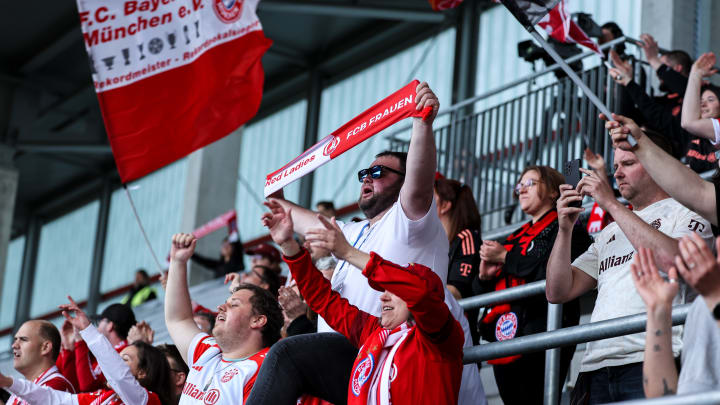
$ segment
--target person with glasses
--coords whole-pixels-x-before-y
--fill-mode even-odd
[[[170,367],[171,379],[173,384],[176,400],[178,403],[186,381],[189,372],[189,368],[182,358],[182,356],[176,346],[172,344],[163,344],[156,346],[160,351],[165,354]]]
[[[675,263],[675,258],[680,254],[679,239],[696,233],[708,244],[712,239],[710,224],[699,215],[672,198],[654,178],[659,171],[668,177],[687,178],[670,163],[652,169],[642,155],[654,141],[667,153],[671,148],[669,142],[650,133],[644,134],[632,121],[614,114],[608,128],[614,130],[631,131],[638,142],[637,148],[617,139],[613,158],[615,179],[622,197],[632,204],[632,211],[616,199],[609,184],[596,173],[581,169],[585,175],[574,190],[571,185],[562,185],[558,208],[559,229],[547,268],[546,296],[551,303],[562,303],[570,301],[590,290],[597,288],[597,298],[591,316],[591,323],[646,312],[646,307],[633,285],[631,266],[641,248],[651,249],[659,269],[665,274]],[[645,333],[637,333],[587,343],[573,395],[577,399],[583,397],[592,404],[621,401],[645,397],[643,385],[643,360],[645,356]],[[594,236],[594,243],[581,255],[572,261],[570,250],[575,249],[569,233],[583,209],[569,206],[572,202],[581,201],[584,196],[591,196],[602,209],[616,220]],[[672,350],[674,358],[678,356],[682,347],[682,326],[672,328]],[[686,283],[682,282],[672,300],[673,305],[685,303],[691,292]],[[684,184],[684,192],[692,192],[692,183]],[[702,196],[690,194],[695,200]]]
[[[484,240],[480,249],[480,265],[479,274],[473,285],[474,293],[479,294],[501,290],[545,279],[547,263],[558,231],[558,217],[556,203],[560,195],[559,186],[564,183],[564,176],[553,168],[546,166],[528,166],[523,171],[514,189],[514,197],[519,203],[521,210],[532,219],[520,227],[502,242]],[[547,323],[547,299],[541,295],[486,308],[479,324],[479,329],[484,340],[491,342],[502,341],[546,331]],[[542,403],[544,394],[545,352],[538,352],[490,360],[501,398],[506,405]],[[572,229],[572,257],[578,257],[591,243],[591,239],[583,226],[578,223]],[[563,327],[578,325],[580,313],[578,300],[573,300],[563,307]],[[564,381],[575,349],[575,345],[562,348],[560,367],[560,384]]]
[[[445,285],[447,281],[449,242],[438,216],[433,196],[433,182],[436,169],[436,148],[432,126],[439,107],[439,100],[425,82],[416,88],[416,102],[418,111],[430,105],[434,110],[427,119],[413,118],[413,129],[407,153],[385,151],[377,155],[371,164],[356,174],[360,185],[358,204],[366,219],[360,222],[338,223],[345,237],[353,247],[364,252],[373,251],[387,260],[400,264],[419,263],[433,270]],[[255,386],[246,404],[293,404],[301,394],[310,393],[337,405],[346,403],[350,373],[358,350],[346,338],[335,332],[293,336],[278,342],[268,353],[266,366],[261,369]],[[336,266],[331,281],[332,288],[352,305],[374,316],[379,316],[381,312],[379,297],[381,293],[371,288],[361,269],[341,259]],[[323,227],[316,213],[280,198],[271,199],[280,204],[285,212],[290,212],[295,232],[309,240],[311,230]],[[477,404],[486,401],[476,365],[466,365],[459,397],[459,404]],[[445,289],[446,303],[455,317],[462,325],[467,346],[472,345],[469,325],[462,309],[452,295]],[[300,379],[307,383],[302,386],[277,387],[278,381],[286,381]],[[318,318],[318,332],[333,332],[322,318]]]

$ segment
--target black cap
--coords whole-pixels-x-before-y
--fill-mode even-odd
[[[100,320],[104,319],[113,322],[116,332],[122,339],[126,339],[130,328],[137,323],[133,310],[128,305],[117,303],[115,303],[106,308],[101,314],[99,318]]]

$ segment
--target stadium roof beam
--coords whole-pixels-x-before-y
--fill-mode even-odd
[[[373,18],[389,20],[398,20],[428,23],[438,23],[443,21],[445,17],[443,13],[435,12],[430,10],[425,11],[387,7],[369,6],[347,5],[332,3],[305,3],[285,1],[272,1],[266,0],[259,3],[258,8],[259,12],[279,12],[291,14],[303,14],[328,15],[337,17],[360,18]]]
[[[33,142],[23,142],[15,145],[15,148],[26,153],[64,153],[91,154],[112,154],[111,147],[107,144],[84,144],[80,143],[76,144],[68,143],[55,143]]]

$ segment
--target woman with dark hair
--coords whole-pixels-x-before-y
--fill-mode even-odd
[[[97,360],[108,382],[108,386],[95,392],[87,393],[73,394],[38,385],[26,380],[9,377],[0,373],[0,387],[31,404],[74,405],[89,405],[99,403],[110,405],[172,405],[176,403],[172,385],[168,361],[160,350],[142,341],[137,341],[129,345],[118,354],[107,339],[92,325],[86,315],[70,297],[70,304],[60,305],[64,317],[78,330]],[[69,316],[74,313],[74,317]]]
[[[234,272],[241,273],[244,269],[244,252],[242,244],[239,240],[231,241],[229,237],[225,237],[221,246],[219,259],[214,259],[196,253],[190,258],[196,263],[212,271],[215,278],[218,278]]]
[[[556,202],[560,195],[559,186],[565,182],[562,174],[549,166],[528,166],[522,173],[516,186],[514,195],[524,213],[531,217],[530,221],[511,234],[501,243],[485,240],[480,249],[480,261],[479,275],[472,286],[476,294],[500,290],[546,279],[546,267],[558,230]],[[494,342],[546,331],[547,321],[547,300],[543,294],[485,309],[479,327],[483,339]],[[543,403],[544,390],[545,353],[540,352],[490,360],[502,401],[507,404]],[[572,247],[572,258],[576,257],[586,250],[592,241],[583,226],[576,224],[573,234]],[[577,325],[579,321],[579,301],[575,300],[563,306],[562,327]],[[576,346],[561,349],[560,383],[564,380]]]
[[[450,255],[447,287],[457,300],[472,295],[472,281],[478,273],[479,261],[478,250],[482,242],[481,237],[481,218],[473,195],[470,187],[455,180],[439,177],[435,180],[434,191],[438,215],[450,242],[449,257]]]
[[[450,242],[449,254],[447,288],[457,300],[473,295],[472,288],[473,281],[477,276],[480,262],[479,249],[482,243],[481,236],[481,218],[472,191],[469,186],[452,179],[436,176],[434,187],[434,194],[439,218]],[[473,343],[477,344],[479,340],[477,325],[479,310],[475,310],[465,312],[469,320]]]

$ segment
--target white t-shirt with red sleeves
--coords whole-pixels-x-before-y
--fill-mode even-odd
[[[187,352],[188,365],[190,369],[180,400],[179,405],[206,405],[243,404],[254,384],[257,374],[269,348],[265,348],[248,358],[240,360],[224,359],[220,348],[213,337],[205,333],[199,333],[193,339]]]
[[[597,280],[598,294],[591,317],[591,323],[646,312],[646,307],[634,285],[630,269],[637,252],[617,223],[613,222],[596,235],[592,245],[571,264]],[[672,198],[668,198],[654,203],[647,207],[634,213],[653,228],[673,238],[677,239],[695,232],[710,245],[712,241],[711,227],[707,221]],[[645,332],[588,342],[581,365],[580,371],[585,372],[592,371],[605,367],[611,367],[642,362],[644,357]],[[674,355],[678,356],[682,347],[682,327],[677,326],[673,328],[672,344]],[[682,282],[680,291],[673,301],[673,306],[688,302],[689,287]],[[660,269],[663,273],[669,269]]]
[[[44,372],[33,381],[35,384],[52,388],[59,391],[63,391],[74,394],[75,393],[75,389],[71,383],[60,373],[57,367],[54,365]],[[22,400],[14,395],[11,395],[7,403],[9,405],[29,405],[26,401]]]

